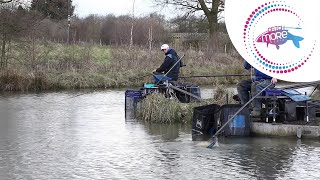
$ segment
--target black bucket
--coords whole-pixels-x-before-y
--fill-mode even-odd
[[[217,122],[220,106],[216,104],[212,104],[210,105],[195,107],[193,110],[192,129],[192,140],[195,141],[202,141],[207,140],[216,132],[217,128]]]
[[[142,98],[143,91],[139,90],[126,90],[125,93],[125,118],[135,118],[135,113],[137,106],[138,103]]]
[[[288,122],[297,121],[297,102],[295,102],[289,99],[279,100],[279,110],[283,111],[285,115],[281,116],[280,121],[285,122],[283,121]]]
[[[249,109],[250,108],[246,107],[239,113],[226,125],[222,131],[222,134],[226,136],[249,136],[250,134],[250,114]],[[220,118],[221,126],[225,124],[242,106],[241,104],[226,104],[221,107]]]

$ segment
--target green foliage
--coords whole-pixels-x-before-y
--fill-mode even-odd
[[[72,6],[72,0],[32,0],[31,3],[31,10],[34,10],[39,12],[45,16],[45,17],[49,17],[52,19],[60,20],[69,18],[68,17],[68,13],[71,17],[73,14],[74,10],[74,6]],[[70,4],[68,3],[69,1],[70,3]]]

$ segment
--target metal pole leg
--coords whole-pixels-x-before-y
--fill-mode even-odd
[[[266,98],[265,110],[266,114],[266,123],[268,123],[269,111],[269,100],[270,99]]]
[[[309,116],[308,105],[308,101],[306,101],[306,121],[309,122]]]
[[[273,124],[277,123],[276,122],[276,98],[274,93],[273,98]]]

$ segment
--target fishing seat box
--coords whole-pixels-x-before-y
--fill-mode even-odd
[[[219,116],[220,105],[215,104],[211,104],[209,105],[201,106],[193,108],[192,128],[192,140],[195,141],[202,141],[207,140],[216,132],[217,128],[217,123]]]
[[[281,96],[282,94],[282,90],[280,89],[270,88],[272,89],[268,88],[270,89],[266,89],[264,93],[266,97],[267,96]]]
[[[251,128],[250,119],[250,112],[248,107],[246,107],[238,113],[224,128],[221,132],[225,136],[249,136],[250,134],[250,126]],[[221,107],[220,117],[220,121],[218,124],[220,127],[224,125],[242,106],[241,104],[226,104],[222,106]]]

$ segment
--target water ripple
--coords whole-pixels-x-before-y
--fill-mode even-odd
[[[98,179],[127,180],[144,179],[320,179],[320,145],[318,141],[272,138],[219,138],[219,146],[212,149],[205,148],[205,143],[191,142],[191,129],[189,125],[164,125],[144,124],[136,120],[124,121],[124,91],[98,91],[94,92],[82,93],[77,92],[9,95],[0,97],[0,180],[23,179],[78,179],[83,180]]]

